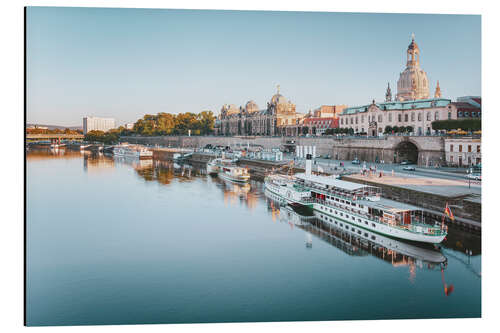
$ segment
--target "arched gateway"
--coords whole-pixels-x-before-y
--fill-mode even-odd
[[[402,141],[396,145],[395,150],[394,157],[394,161],[395,163],[399,163],[403,161],[408,161],[412,163],[418,163],[418,157],[419,151],[417,145],[410,141]]]

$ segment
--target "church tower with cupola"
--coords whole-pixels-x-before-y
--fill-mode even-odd
[[[441,95],[441,90],[439,85],[439,81],[437,81],[437,84],[434,95],[434,98],[441,98],[442,94]]]
[[[402,101],[425,99],[429,98],[429,86],[426,72],[420,68],[420,50],[415,40],[414,34],[412,34],[412,39],[407,50],[407,61],[405,70],[400,75],[397,85],[397,94],[395,100]]]
[[[392,94],[389,83],[388,84],[385,96],[385,102],[391,102],[392,100]]]

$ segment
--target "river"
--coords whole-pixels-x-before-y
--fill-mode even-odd
[[[237,185],[206,175],[202,167],[150,161],[135,161],[63,150],[61,151],[27,151],[26,236],[26,313],[28,325],[72,325],[332,320],[481,317],[481,237],[451,227],[447,240],[438,249],[392,240],[374,240],[327,226],[318,218],[304,218],[267,198],[261,182],[254,181],[246,185]]]

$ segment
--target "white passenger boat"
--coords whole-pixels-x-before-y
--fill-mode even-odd
[[[153,152],[145,147],[125,144],[120,145],[116,146],[113,149],[113,153],[115,156],[119,156],[135,158],[142,159],[152,159],[153,155]]]
[[[230,181],[239,182],[248,182],[250,179],[250,174],[248,173],[248,169],[236,166],[237,165],[222,165],[220,168],[218,175],[222,178]]]
[[[219,173],[220,167],[220,160],[222,160],[218,158],[216,159],[210,160],[207,164],[207,173],[211,175],[216,175]]]
[[[361,227],[357,227],[349,223],[345,223],[339,219],[333,218],[325,214],[315,211],[312,216],[302,216],[293,210],[288,206],[280,207],[280,219],[290,222],[310,233],[314,228],[314,234],[321,237],[323,233],[336,238],[343,233],[347,234],[351,237],[356,238],[361,242],[368,242],[381,247],[412,258],[417,262],[422,262],[436,264],[440,264],[446,262],[446,258],[440,251],[433,248],[426,244],[419,245],[415,243],[410,243],[389,237],[384,236]]]
[[[294,176],[270,175],[265,178],[265,189],[270,192],[270,196],[274,199],[292,206],[306,207],[322,214],[351,224],[373,232],[391,237],[420,242],[431,243],[441,243],[447,235],[447,229],[443,224],[435,223],[431,225],[424,223],[423,213],[420,208],[381,197],[381,190],[377,187],[339,180],[333,177],[313,175],[311,173],[312,164],[310,157],[306,162],[306,172]]]
[[[236,165],[234,160],[223,158],[217,158],[212,160],[207,163],[207,173],[213,175],[217,174],[222,178],[226,180],[237,182],[248,182],[250,179],[250,175],[247,168],[243,168]]]

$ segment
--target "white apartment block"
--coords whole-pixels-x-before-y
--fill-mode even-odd
[[[91,117],[87,116],[83,118],[83,133],[86,134],[90,131],[94,130],[98,130],[103,131],[105,132],[115,128],[115,119],[113,118],[107,118]]]

